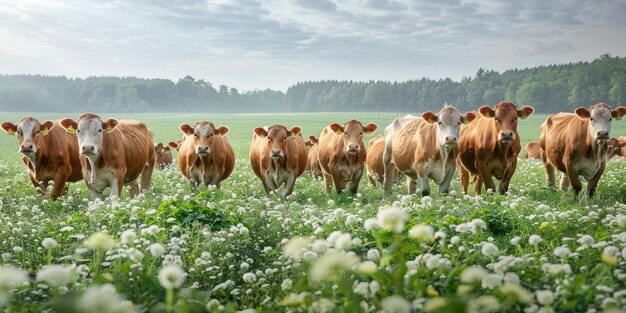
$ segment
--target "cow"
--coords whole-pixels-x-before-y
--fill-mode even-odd
[[[179,129],[183,134],[183,138],[178,151],[178,162],[179,168],[184,177],[188,180],[192,187],[195,188],[201,184],[206,186],[213,185],[219,189],[221,186],[221,182],[228,178],[232,172],[235,162],[235,156],[233,148],[224,135],[228,134],[229,128],[223,125],[216,128],[213,123],[206,121],[201,121],[196,123],[193,127],[185,123],[180,125]]]
[[[301,176],[305,170],[307,165],[307,153],[305,143],[301,135],[301,128],[298,126],[294,126],[289,129],[282,125],[274,125],[270,127],[258,127],[254,128],[252,141],[249,153],[249,157],[252,168],[256,176],[260,178],[264,187],[265,191],[269,194],[277,189],[284,184],[284,189],[281,194],[283,199],[292,194],[297,177]]]
[[[529,142],[524,148],[524,158],[527,159],[540,159],[540,145],[538,141],[534,142]]]
[[[375,187],[376,185],[376,181],[378,181],[382,184],[384,180],[384,172],[383,153],[385,146],[385,138],[381,135],[377,135],[368,141],[366,160],[368,182],[370,186]]]
[[[311,173],[312,178],[319,178],[323,177],[321,167],[319,163],[319,158],[318,154],[319,146],[318,138],[314,136],[309,136],[309,140],[305,144],[310,142],[310,147],[308,151],[307,162],[306,170],[304,171]]]
[[[172,154],[171,149],[168,144],[164,146],[162,143],[159,143],[154,146],[155,154],[155,164],[161,169],[165,169],[168,165],[172,164]]]
[[[364,165],[366,157],[366,151],[362,136],[372,134],[377,130],[378,126],[374,123],[370,123],[364,126],[362,123],[356,120],[351,120],[342,125],[335,123],[331,124],[323,129],[319,137],[319,151],[318,149],[319,162],[322,169],[326,193],[330,193],[334,183],[337,192],[340,193],[345,189],[347,184],[351,193],[356,194],[363,172]]]
[[[184,140],[179,140],[176,142],[172,141],[168,142],[168,146],[172,149],[174,149],[178,152],[183,141]]]
[[[83,179],[78,154],[78,143],[75,136],[66,133],[62,127],[54,127],[60,124],[58,120],[54,122],[48,120],[41,123],[35,118],[27,116],[16,124],[6,121],[1,124],[2,129],[9,135],[17,135],[19,151],[22,155],[22,159],[26,167],[31,182],[35,188],[39,188],[41,194],[45,196],[50,180],[54,183],[51,195],[53,199],[60,197],[67,189],[66,182],[76,182]]]
[[[151,130],[142,122],[129,119],[118,120],[111,118],[104,121],[97,115],[90,113],[85,113],[75,121],[70,118],[62,119],[59,124],[67,131],[76,134],[78,141],[78,152],[80,156],[83,176],[94,199],[103,197],[103,193],[106,187],[111,187],[110,196],[120,197],[124,185],[129,185],[131,197],[137,195],[140,191],[138,180],[141,175],[141,191],[151,188],[151,178],[155,163],[153,135]]]
[[[439,185],[439,193],[443,194],[448,193],[450,182],[456,170],[456,159],[458,152],[458,146],[461,125],[469,123],[476,118],[476,113],[468,112],[462,116],[454,106],[445,105],[438,113],[426,112],[420,117],[402,118],[395,120],[388,128],[388,132],[391,158],[386,158],[385,171],[385,178],[391,183],[395,174],[394,169],[407,176],[408,193],[412,194],[416,192],[416,179],[420,186],[421,194],[425,196],[430,194],[429,178]],[[386,179],[385,186],[385,197],[390,196],[392,184],[388,184]]]
[[[621,157],[626,157],[626,137],[622,136],[621,137],[615,138],[610,138],[607,142],[608,150],[607,155],[607,159],[617,159]]]
[[[476,195],[480,195],[483,183],[487,190],[495,191],[495,184],[492,177],[500,180],[498,192],[504,195],[508,190],[511,178],[515,171],[517,162],[517,157],[521,149],[519,135],[517,131],[517,125],[518,119],[527,119],[535,110],[530,106],[524,106],[518,110],[514,103],[504,101],[495,105],[495,107],[483,106],[478,110],[480,114],[470,123],[461,127],[459,143],[459,153],[457,159],[457,164],[459,168],[462,191],[467,194],[470,173],[474,175],[474,190]]]
[[[589,198],[593,198],[599,181],[604,171],[607,159],[608,147],[606,143],[610,136],[612,120],[620,120],[626,113],[626,107],[620,106],[613,110],[607,105],[603,103],[598,103],[593,105],[588,109],[581,107],[577,108],[574,113],[561,113],[550,115],[540,127],[541,158],[545,168],[547,185],[553,188],[555,184],[554,168],[561,172],[560,189],[565,190],[571,183],[576,200],[583,186],[578,176],[582,176],[588,181],[587,194]]]

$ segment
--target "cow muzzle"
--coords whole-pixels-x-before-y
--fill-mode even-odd
[[[19,152],[23,154],[28,155],[36,153],[36,147],[31,143],[26,143],[21,145],[20,144],[20,148]]]
[[[455,136],[445,136],[444,141],[445,144],[448,145],[457,145],[458,143],[458,138]]]
[[[198,156],[203,157],[209,154],[210,152],[209,147],[207,146],[198,146],[196,149],[196,154],[197,152]]]
[[[349,144],[348,146],[347,153],[352,155],[356,154],[360,152],[360,146],[357,144]]]
[[[515,140],[515,135],[513,131],[502,131],[500,135],[500,141],[504,143],[509,143],[514,140]]]
[[[609,132],[607,131],[598,131],[596,135],[596,140],[600,141],[604,140],[608,140],[609,138]]]
[[[96,150],[94,146],[92,145],[82,145],[80,149],[80,154],[88,156],[96,154]]]
[[[270,153],[270,157],[274,159],[279,159],[283,157],[284,155],[282,150],[271,150]]]

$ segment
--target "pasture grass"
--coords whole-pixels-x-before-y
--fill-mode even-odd
[[[41,311],[80,312],[87,291],[98,292],[93,286],[111,284],[119,297],[133,302],[135,311],[222,312],[251,309],[261,312],[378,312],[382,309],[404,313],[403,304],[416,311],[449,312],[488,312],[474,309],[495,299],[498,306],[494,311],[582,311],[625,307],[626,248],[626,161],[610,161],[593,200],[573,201],[573,193],[546,189],[540,161],[520,159],[507,196],[489,194],[475,197],[461,195],[457,173],[448,196],[437,195],[435,186],[432,197],[406,196],[403,184],[394,186],[392,199],[385,200],[380,186],[370,188],[364,175],[357,195],[324,193],[322,183],[305,174],[297,180],[294,194],[287,200],[265,194],[258,178],[252,173],[247,157],[253,127],[277,124],[302,126],[304,136],[318,135],[327,124],[355,119],[379,124],[378,135],[399,113],[311,113],[301,114],[145,114],[113,115],[143,120],[153,131],[157,142],[177,141],[181,135],[177,125],[205,120],[231,128],[227,138],[235,148],[236,162],[232,176],[223,182],[221,190],[206,189],[192,190],[174,166],[153,172],[153,189],[132,200],[125,191],[121,200],[92,201],[83,182],[71,184],[67,196],[57,202],[39,196],[29,182],[18,152],[16,137],[0,135],[0,250],[4,269],[9,263],[34,275],[49,263],[63,265],[70,275],[70,282],[55,287],[49,280],[29,278],[23,285],[6,287],[0,278],[0,301],[5,294],[8,300],[0,302],[13,312]],[[185,282],[170,291],[175,293],[173,303],[167,299],[168,289],[156,276],[169,263],[180,267],[185,274]],[[539,138],[539,126],[547,116],[538,114],[518,123],[522,145]],[[103,255],[86,247],[84,240],[97,231],[108,234],[117,243]],[[418,240],[407,231],[416,225],[427,225],[445,236],[437,241],[422,237]],[[41,120],[68,117],[78,118],[78,114],[31,114]],[[374,272],[352,268],[353,262],[374,261]],[[626,135],[626,122],[614,122],[612,136]],[[41,246],[43,238],[54,238],[59,246],[48,250]],[[3,120],[18,121],[25,113],[3,113]],[[399,233],[385,229],[385,223],[401,223],[403,229]],[[166,252],[157,256],[150,251],[153,244],[161,244]],[[482,269],[477,280],[467,280],[475,267]],[[535,245],[529,243],[530,235],[539,235],[543,241]],[[295,244],[299,235],[305,238],[300,246],[285,245],[289,239]],[[555,300],[547,301],[538,291],[548,290]],[[570,253],[555,255],[558,247],[567,247]],[[396,208],[403,217],[394,219],[389,213]],[[134,240],[123,241],[129,231],[135,234]],[[486,248],[495,243],[497,253]],[[592,243],[580,239],[591,235]]]

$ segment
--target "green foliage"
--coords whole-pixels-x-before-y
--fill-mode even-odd
[[[186,200],[173,199],[164,201],[158,208],[154,220],[150,218],[146,219],[150,222],[154,222],[158,219],[162,219],[175,218],[178,224],[189,226],[198,223],[208,226],[211,231],[218,231],[236,223],[223,214],[220,210],[214,207],[210,208],[206,206],[208,201],[214,201],[216,196],[221,193],[216,191],[210,192],[204,190],[190,199]]]

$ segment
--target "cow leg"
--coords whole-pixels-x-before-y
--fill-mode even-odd
[[[350,191],[352,194],[356,194],[358,190],[358,187],[360,183],[362,175],[362,171],[360,171],[360,174],[355,177],[354,176],[350,182]]]
[[[342,192],[344,192],[343,191],[345,187],[345,182],[343,176],[339,173],[334,174],[336,175],[332,175],[334,185],[338,194]]]
[[[411,195],[416,193],[417,185],[416,180],[412,178],[407,176],[406,178],[406,182],[407,190],[408,194],[412,194]]]
[[[465,169],[457,157],[457,166],[459,169],[460,179],[462,191],[465,194],[467,194],[469,185],[469,178],[470,172]]]
[[[420,184],[420,188],[422,196],[428,196],[430,193],[430,187],[428,179],[428,177],[420,177],[422,176],[418,177],[418,180]]]
[[[561,173],[560,176],[560,186],[559,186],[561,191],[566,191],[570,184],[568,176],[564,173]]]
[[[292,194],[296,179],[295,175],[291,174],[289,174],[285,183],[285,185],[284,189],[282,193],[282,197],[285,198],[290,195]]]
[[[390,196],[392,189],[396,170],[395,166],[392,162],[391,157],[391,153],[387,153],[385,150],[383,158],[384,164],[384,177],[383,181],[384,197],[386,198]]]
[[[151,188],[151,180],[155,164],[154,158],[149,159],[149,163],[145,165],[143,170],[141,174],[141,190],[147,190]]]
[[[377,174],[367,172],[369,173],[367,175],[368,181],[368,185],[371,187],[376,187],[376,184],[374,175],[376,175]]]
[[[574,191],[575,197],[576,202],[579,194],[582,189],[582,184],[575,169],[571,166],[567,166],[566,169],[567,175],[569,179],[571,185]],[[565,163],[564,161],[565,164],[569,164],[569,162]]]
[[[546,183],[548,187],[554,189],[555,185],[555,170],[554,168],[547,159],[547,155],[543,149],[541,149],[540,153],[540,157],[544,166],[544,170],[546,174]],[[562,179],[563,175],[562,177],[561,175],[561,181]]]
[[[476,175],[475,174],[473,182],[474,184],[474,192],[476,196],[481,195],[482,185],[483,185],[483,181],[480,176]]]
[[[112,178],[110,182],[111,190],[111,196],[117,196],[118,198],[121,197],[122,189],[123,189],[124,175],[122,171],[121,173],[117,173],[113,179]],[[132,183],[137,184],[136,180]],[[131,194],[133,197],[132,192],[132,187],[131,190]]]
[[[517,158],[516,158],[511,162],[510,166],[505,169],[502,179],[500,181],[499,188],[499,192],[502,196],[503,195],[508,191],[510,182],[515,171],[516,167]]]
[[[139,183],[136,181],[133,182],[129,184],[130,188],[130,193],[131,197],[134,197],[139,194],[140,190],[139,187]]]
[[[333,176],[329,174],[324,172],[323,175],[324,185],[326,193],[330,193],[332,188],[333,180]]]
[[[486,191],[487,190],[491,189],[492,191],[496,191],[495,184],[491,175],[491,173],[487,167],[486,164],[478,164],[479,178],[485,186]],[[478,187],[479,193],[476,195],[480,194],[480,186]],[[476,185],[475,188],[476,190]]]
[[[600,167],[596,173],[588,183],[587,190],[588,197],[591,199],[594,197],[597,186],[605,168],[605,163],[603,163]]]
[[[67,176],[68,176],[66,172],[57,172],[54,177],[54,184],[51,197],[56,200],[59,196],[61,196],[64,190],[67,186],[66,185]]]
[[[453,167],[449,169],[445,176],[443,180],[439,185],[439,194],[447,194],[449,191],[449,186],[453,177],[455,173],[455,168]]]

